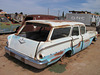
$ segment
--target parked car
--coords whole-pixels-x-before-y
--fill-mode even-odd
[[[65,55],[70,55],[70,56],[84,49],[89,46],[92,42],[92,41],[96,41],[97,37],[97,32],[95,31],[86,31],[86,27],[85,24],[78,22],[65,21],[51,20],[29,20],[31,21],[26,21],[25,25],[22,26],[16,34],[12,34],[8,36],[7,46],[5,48],[6,53],[10,54],[9,55],[14,57],[23,62],[39,69],[41,69],[49,65],[54,63],[60,59]]]
[[[0,33],[4,33],[15,32],[18,28],[19,27],[22,25],[18,23],[13,23],[6,18],[5,16],[1,15],[0,16]]]

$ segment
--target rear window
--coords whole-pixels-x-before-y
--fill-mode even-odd
[[[27,38],[32,40],[39,41],[46,41],[50,30],[52,28],[48,25],[41,24],[35,23],[27,22],[25,27],[23,29],[19,35],[19,36]]]
[[[51,38],[51,40],[58,39],[64,37],[69,36],[70,31],[71,27],[65,27],[67,28],[62,28],[54,29],[53,34]]]

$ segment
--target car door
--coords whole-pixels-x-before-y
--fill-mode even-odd
[[[83,49],[89,46],[90,44],[90,38],[88,34],[87,32],[86,34],[86,27],[85,26],[81,26],[80,28],[80,32],[82,36],[83,40],[82,39],[83,44],[82,49]]]
[[[73,26],[72,31],[72,32],[71,36],[73,40],[72,41],[73,54],[77,53],[78,52],[82,49],[82,36],[80,35],[79,26]]]

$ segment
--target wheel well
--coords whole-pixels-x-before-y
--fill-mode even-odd
[[[65,55],[67,57],[71,57],[71,55],[72,51],[70,50],[66,52]]]
[[[96,41],[96,40],[95,36],[92,41]]]

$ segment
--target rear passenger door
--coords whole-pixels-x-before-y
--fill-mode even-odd
[[[80,33],[79,29],[80,31],[79,26],[73,26],[72,31],[72,32],[71,36],[73,40],[72,41],[73,54],[77,53],[78,52],[82,49],[82,35],[81,37]]]

